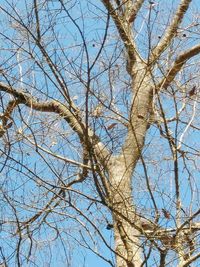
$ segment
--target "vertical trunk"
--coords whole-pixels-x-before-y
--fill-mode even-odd
[[[140,267],[142,262],[141,257],[141,252],[139,238],[139,232],[132,226],[126,221],[122,219],[118,216],[115,215],[113,216],[114,220],[114,234],[115,240],[116,262],[116,266],[119,267]]]
[[[128,223],[136,218],[133,203],[132,197],[131,182],[131,178],[132,172],[126,165],[122,155],[113,160],[112,165],[110,169],[111,185],[111,206],[113,210],[114,232],[115,240],[116,262],[117,267],[140,267],[142,262],[141,257],[141,253],[139,237],[139,231],[133,227],[135,225]]]
[[[133,171],[140,156],[144,145],[145,137],[148,127],[152,104],[153,92],[153,88],[151,78],[151,73],[143,63],[139,61],[133,72],[133,98],[129,116],[130,116],[130,122],[127,135],[120,155],[113,157],[108,167],[110,174],[110,196],[111,194],[110,203],[113,211],[114,229],[115,240],[116,262],[116,267],[140,267],[142,263],[140,237],[140,233],[137,229],[136,225],[138,225],[138,217],[136,214],[132,196],[132,182],[131,180]]]

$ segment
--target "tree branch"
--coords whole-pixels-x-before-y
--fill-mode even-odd
[[[13,96],[16,100],[9,102],[14,103],[10,109],[9,107],[9,116],[17,105],[22,104],[37,111],[46,112],[51,112],[59,114],[70,126],[78,135],[82,143],[86,142],[85,141],[85,130],[86,128],[81,118],[80,111],[75,107],[68,106],[68,107],[64,105],[60,102],[56,100],[41,102],[37,101],[33,96],[28,94],[21,90],[15,89],[8,85],[0,82],[0,91],[3,91]],[[100,161],[107,162],[110,156],[110,153],[104,145],[100,141],[99,137],[90,129],[88,129],[88,133],[91,145],[94,149],[97,156]],[[7,118],[8,116],[8,111],[4,117]]]
[[[142,6],[144,2],[144,0],[136,0],[133,5],[132,10],[130,12],[129,23],[134,23],[135,20],[138,12]]]
[[[111,15],[119,34],[123,42],[127,52],[129,60],[128,61],[129,67],[128,65],[129,73],[130,73],[134,64],[136,60],[136,50],[135,45],[133,41],[133,38],[131,38],[131,31],[128,30],[129,25],[128,21],[124,21],[116,11],[112,5],[109,0],[102,0],[103,3],[110,15]],[[139,6],[138,8],[135,12],[139,10]]]
[[[168,27],[163,37],[158,44],[153,50],[151,56],[151,61],[155,61],[169,45],[171,41],[177,33],[177,30],[183,19],[185,14],[187,11],[192,0],[182,0],[178,7],[171,24]]]
[[[58,114],[62,116],[77,133],[82,141],[83,139],[83,134],[84,136],[83,128],[80,126],[81,122],[77,120],[78,114],[73,114],[74,112],[71,107],[68,107],[68,108],[56,100],[42,102],[38,102],[34,97],[28,94],[21,90],[15,89],[8,85],[3,83],[0,83],[0,91],[2,91],[6,92],[10,94],[15,98],[16,98],[18,104],[24,104],[28,107],[33,109],[37,111],[46,112],[53,112]]]
[[[196,45],[191,48],[180,54],[175,61],[172,67],[169,71],[165,78],[162,80],[158,86],[158,88],[165,88],[165,90],[174,79],[177,74],[181,69],[186,62],[193,57],[199,54],[200,52],[200,44]]]
[[[40,25],[39,15],[38,6],[37,0],[34,0],[34,8],[36,20],[36,29],[38,42],[42,41],[41,40]]]
[[[193,262],[200,257],[200,253],[197,254],[191,257],[186,261],[185,262],[180,264],[180,265],[177,266],[180,267],[187,267]]]
[[[77,166],[84,168],[90,169],[90,170],[92,169],[91,166],[83,164],[83,163],[67,158],[52,152],[51,151],[46,149],[39,145],[34,143],[34,141],[33,141],[29,138],[24,135],[21,136],[24,138],[34,146],[35,146],[44,152],[50,155],[55,158],[63,161],[67,163],[70,163]]]

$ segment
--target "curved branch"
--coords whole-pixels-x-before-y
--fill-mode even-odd
[[[180,54],[175,61],[172,67],[169,71],[165,78],[161,81],[158,87],[159,88],[161,87],[166,89],[169,85],[174,79],[177,74],[181,69],[186,62],[193,57],[199,54],[200,52],[200,44],[196,45],[191,48]]]
[[[0,91],[3,91],[11,95],[15,98],[14,102],[10,101],[13,103],[12,108],[9,112],[9,116],[17,105],[22,104],[37,111],[46,112],[51,112],[59,114],[70,126],[78,135],[82,143],[86,142],[85,141],[85,130],[86,128],[82,120],[78,109],[73,107],[64,105],[60,102],[56,100],[39,102],[37,99],[21,90],[12,88],[11,86],[0,82]],[[88,133],[90,141],[90,145],[94,147],[95,153],[100,161],[106,162],[110,158],[110,154],[106,147],[101,143],[98,136],[90,129],[88,129]]]
[[[177,32],[177,30],[183,19],[185,14],[187,11],[192,0],[182,0],[178,7],[171,24],[170,24],[165,33],[163,37],[158,44],[153,50],[152,52],[151,59],[152,61],[156,60],[169,45],[172,39],[176,36]]]
[[[24,104],[28,107],[33,109],[37,111],[46,112],[53,112],[58,114],[62,116],[77,133],[78,134],[80,139],[83,140],[83,138],[84,134],[82,125],[80,126],[81,122],[77,120],[78,114],[74,115],[73,111],[71,111],[71,107],[68,107],[68,108],[58,101],[55,100],[42,102],[38,102],[38,100],[37,99],[21,90],[15,89],[13,88],[9,85],[2,83],[0,83],[0,91],[2,91],[6,92],[10,94],[17,100],[16,104]]]

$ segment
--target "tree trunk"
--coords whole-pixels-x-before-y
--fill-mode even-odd
[[[142,262],[141,257],[141,251],[139,237],[140,233],[136,228],[135,230],[134,224],[129,222],[136,220],[136,216],[135,211],[133,204],[132,193],[131,181],[132,171],[126,165],[122,155],[114,159],[110,168],[111,186],[111,195],[110,200],[113,213],[114,231],[115,242],[116,260],[116,267],[140,267]]]

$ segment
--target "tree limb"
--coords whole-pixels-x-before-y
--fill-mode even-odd
[[[177,266],[179,267],[188,267],[189,265],[190,264],[196,260],[196,259],[200,258],[200,253],[197,254],[191,257],[186,261],[185,262],[180,264],[180,265]]]
[[[158,88],[162,87],[162,88],[166,89],[171,83],[174,79],[177,74],[181,69],[186,62],[193,57],[199,54],[200,52],[200,44],[197,45],[185,51],[178,56],[175,61],[172,67],[167,74],[165,78],[163,78],[163,79],[158,86]]]
[[[136,60],[136,50],[135,45],[132,38],[131,37],[130,31],[129,31],[127,26],[127,22],[123,21],[123,20],[120,16],[116,11],[112,5],[109,0],[102,0],[103,3],[110,15],[111,15],[119,34],[123,42],[126,49],[127,55],[128,53],[129,63],[128,61],[130,72]],[[139,9],[138,7],[138,9],[137,12]]]
[[[138,12],[142,6],[144,2],[144,0],[136,0],[133,5],[132,10],[130,12],[129,23],[134,23],[135,20]]]
[[[16,100],[11,103],[14,103],[9,110],[9,115],[17,105],[22,104],[37,111],[46,112],[51,112],[59,114],[65,121],[67,121],[71,128],[77,133],[79,137],[81,142],[84,143],[85,139],[85,126],[82,120],[78,109],[73,107],[64,105],[57,100],[47,101],[40,102],[31,95],[28,94],[21,90],[13,88],[5,83],[0,83],[0,91],[3,91],[13,96]],[[100,141],[98,136],[90,129],[88,129],[88,133],[91,145],[95,149],[95,153],[100,161],[106,162],[110,158],[110,153],[104,145]]]
[[[171,41],[177,33],[177,30],[183,19],[185,14],[187,11],[192,0],[181,0],[181,3],[180,3],[172,21],[172,22],[168,27],[163,37],[158,44],[153,50],[151,56],[151,61],[155,61],[169,45]]]

